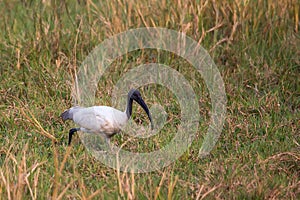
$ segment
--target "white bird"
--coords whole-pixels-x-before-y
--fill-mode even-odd
[[[110,138],[121,131],[122,127],[124,127],[127,122],[131,116],[132,112],[132,105],[134,100],[145,110],[151,123],[151,127],[153,130],[153,124],[151,115],[148,108],[146,104],[142,98],[140,92],[135,89],[131,89],[128,94],[127,105],[125,111],[123,112],[112,107],[104,106],[80,107],[79,106],[73,107],[65,111],[61,115],[63,121],[68,120],[73,120],[80,128],[74,128],[70,129],[69,134],[69,138],[68,145],[72,144],[71,143],[72,137],[75,132],[80,131],[97,134],[102,134],[108,143],[110,142]]]

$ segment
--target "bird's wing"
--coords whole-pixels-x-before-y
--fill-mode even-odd
[[[79,111],[73,116],[73,120],[77,125],[90,131],[91,132],[100,133],[104,133],[109,135],[115,133],[119,131],[117,126],[115,125],[114,116],[114,111],[115,109],[109,107],[103,106],[95,106],[93,107],[83,108],[83,109]]]

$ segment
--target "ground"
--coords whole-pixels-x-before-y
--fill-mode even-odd
[[[0,75],[0,199],[168,199],[300,199],[300,193],[300,122],[299,106],[300,102],[300,68],[299,1],[294,0],[266,1],[206,1],[202,0],[194,1],[135,1],[114,0],[110,1],[11,1],[5,0],[0,2]],[[129,29],[149,26],[154,27],[162,27],[183,32],[204,47],[211,56],[219,70],[224,81],[227,98],[227,115],[222,133],[215,147],[206,157],[200,158],[198,154],[205,133],[209,124],[211,103],[206,86],[200,74],[185,60],[172,53],[153,49],[133,51],[115,60],[98,84],[96,95],[97,105],[111,105],[112,89],[123,73],[138,65],[153,62],[158,62],[169,66],[176,70],[187,79],[197,95],[201,119],[196,136],[191,146],[177,161],[166,167],[150,173],[127,173],[107,167],[92,156],[87,150],[78,137],[74,135],[72,147],[67,146],[69,128],[75,127],[72,122],[64,123],[59,117],[62,112],[73,105],[71,92],[77,70],[88,54],[105,39]],[[159,134],[148,140],[134,140],[127,143],[124,148],[136,152],[150,152],[167,144],[173,137],[180,123],[180,106],[172,93],[162,86],[151,85],[139,88],[148,105],[161,104],[168,115],[167,122]],[[141,125],[148,122],[145,114],[134,114],[133,118],[136,123]],[[112,139],[112,143],[120,145],[129,138],[125,134],[121,134]],[[143,113],[140,108],[134,107],[134,113]]]

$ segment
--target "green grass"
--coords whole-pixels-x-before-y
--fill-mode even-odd
[[[210,1],[125,1],[121,0],[105,1],[11,1],[5,0],[0,2],[0,146],[0,199],[144,199],[284,199],[300,199],[300,128],[299,124],[300,86],[299,76],[300,70],[299,2],[295,0],[289,1]],[[131,29],[145,26],[164,27],[184,32],[207,49],[217,65],[224,80],[228,100],[226,122],[219,141],[209,156],[199,159],[198,152],[209,123],[210,100],[203,80],[189,63],[167,52],[153,50],[135,51],[115,61],[110,69],[100,81],[96,96],[97,104],[110,105],[110,95],[115,84],[125,71],[154,60],[172,67],[184,75],[198,95],[199,107],[201,118],[196,138],[189,150],[171,165],[158,171],[144,174],[123,173],[105,166],[88,153],[76,135],[71,149],[67,147],[68,131],[74,124],[63,123],[59,117],[64,110],[72,105],[71,90],[76,70],[92,49],[103,40],[115,34]],[[168,114],[168,122],[158,135],[148,140],[130,142],[125,148],[137,151],[151,151],[167,144],[180,121],[180,108],[176,98],[166,88],[154,85],[140,88],[147,103],[151,105],[155,103],[163,105]],[[122,143],[129,136],[119,135],[112,140],[116,143]],[[137,122],[147,121],[145,116],[133,115]],[[51,137],[56,139],[57,143],[52,142]]]

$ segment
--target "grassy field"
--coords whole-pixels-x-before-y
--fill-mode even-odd
[[[108,1],[49,1],[17,1],[1,0],[0,5],[0,110],[0,200],[5,199],[300,199],[300,193],[300,66],[299,1],[295,0],[213,1],[198,0],[158,1],[116,0]],[[125,71],[143,63],[148,63],[150,53],[156,62],[163,63],[175,69],[185,76],[199,96],[199,107],[201,119],[197,136],[189,150],[174,163],[164,169],[144,174],[124,173],[105,166],[88,153],[78,136],[74,136],[72,147],[67,146],[68,130],[75,125],[71,123],[63,123],[59,116],[64,110],[72,105],[71,91],[75,73],[81,63],[93,48],[106,38],[129,29],[148,26],[155,27],[163,27],[183,32],[200,43],[208,51],[218,67],[224,80],[228,100],[226,122],[220,139],[210,155],[199,159],[198,154],[205,131],[209,123],[210,100],[202,78],[187,62],[167,52],[159,52],[155,50],[135,51],[115,61],[110,69],[100,81],[97,93],[97,104],[110,105],[111,92],[114,85]],[[128,143],[126,149],[149,151],[162,146],[172,137],[178,123],[180,109],[176,100],[166,88],[152,85],[140,89],[148,104],[158,103],[162,105],[168,114],[168,122],[159,135],[146,141]],[[119,135],[113,139],[113,143],[122,143],[127,136]],[[146,121],[146,117],[134,115],[136,122]],[[153,96],[164,97],[159,100]]]

